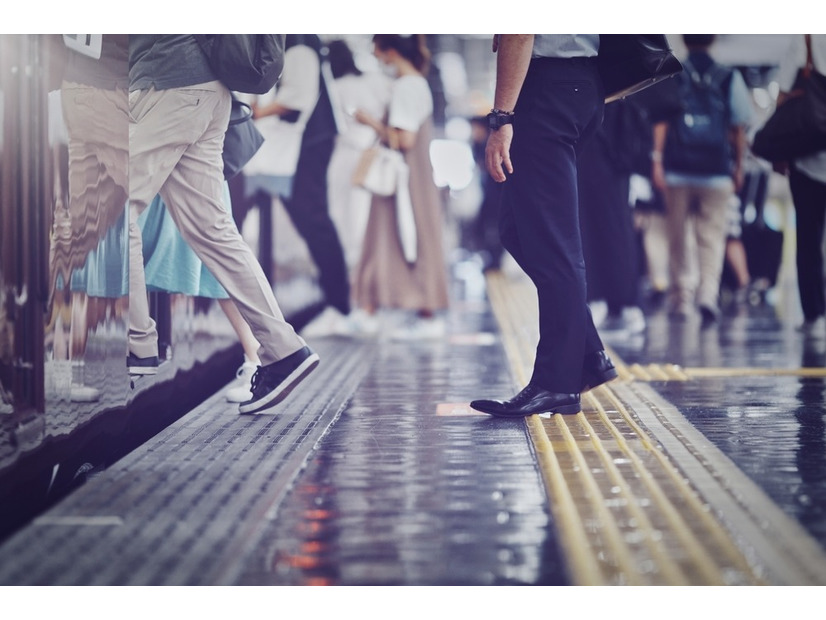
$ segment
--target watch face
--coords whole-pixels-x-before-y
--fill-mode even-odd
[[[490,113],[487,117],[488,123],[490,129],[498,129],[504,125],[512,123],[512,115]]]

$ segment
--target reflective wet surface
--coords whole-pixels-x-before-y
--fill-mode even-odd
[[[456,287],[448,340],[414,343],[323,338],[311,343],[323,357],[320,367],[274,416],[238,416],[219,393],[122,460],[98,474],[59,505],[0,545],[0,583],[339,585],[374,584],[573,584],[570,541],[563,541],[528,428],[522,422],[493,419],[469,410],[467,402],[482,392],[510,393],[517,383],[495,318],[479,287],[479,276],[467,271]],[[674,323],[654,310],[641,346],[638,338],[605,338],[623,368],[679,364],[687,379],[622,378],[625,385],[654,390],[668,407],[654,405],[673,424],[688,422],[711,443],[684,446],[714,461],[717,449],[823,548],[826,500],[823,343],[804,339],[785,321],[768,318],[777,308],[750,307],[710,328]],[[548,420],[551,444],[562,466],[577,470],[555,429],[571,428],[572,441],[590,445],[599,428],[578,430],[576,419]],[[616,524],[627,541],[636,540],[639,523],[625,518]],[[688,496],[675,495],[681,518],[689,518]],[[639,463],[655,471],[655,455],[643,452]],[[577,486],[568,492],[587,501],[588,489]],[[594,480],[607,479],[605,470],[594,463]],[[622,507],[606,503],[601,520]],[[596,536],[605,523],[582,524]],[[643,574],[657,574],[653,565],[637,567]],[[624,458],[612,457],[617,468],[629,466]],[[639,403],[617,388],[624,403]],[[601,440],[611,450],[615,440],[606,434]],[[590,412],[596,401],[585,399],[583,411]],[[709,582],[701,571],[696,581]]]
[[[730,309],[717,324],[705,328],[698,322],[674,322],[661,310],[649,315],[647,334],[634,338],[605,338],[607,342],[626,364],[677,364],[692,378],[687,381],[652,381],[651,386],[679,409],[682,415],[771,497],[785,513],[794,518],[826,549],[826,347],[826,339],[806,337],[795,329],[800,320],[796,306],[796,290],[789,283],[777,289],[781,295],[774,304],[742,305]]]

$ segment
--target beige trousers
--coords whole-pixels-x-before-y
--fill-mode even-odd
[[[130,92],[129,166],[130,226],[130,351],[141,358],[157,354],[157,334],[145,303],[146,293],[138,216],[159,192],[183,237],[235,302],[260,344],[259,355],[262,365],[278,361],[306,345],[285,320],[259,262],[240,234],[229,211],[222,206],[223,186],[222,147],[230,110],[230,93],[219,81],[187,87],[163,90],[150,89]]]
[[[684,310],[694,305],[706,306],[717,309],[720,284],[725,255],[727,204],[733,193],[733,184],[727,188],[677,185],[667,187],[665,194],[666,206],[666,219],[669,243],[669,265],[671,286],[670,303],[673,309]]]

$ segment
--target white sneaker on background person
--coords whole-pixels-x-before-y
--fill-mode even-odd
[[[636,306],[629,306],[622,309],[622,317],[625,324],[625,327],[629,333],[636,334],[645,331],[647,325],[644,313],[640,307]]]
[[[826,338],[826,317],[821,316],[813,320],[805,320],[801,325],[797,327],[797,331],[803,334],[807,338],[818,338],[816,339]]]
[[[252,376],[259,367],[251,361],[245,356],[244,362],[237,371],[236,376],[236,381],[238,384],[228,389],[226,393],[226,398],[228,402],[239,403],[248,401],[252,398],[251,385]]]
[[[344,335],[356,337],[373,337],[378,336],[381,330],[380,318],[375,314],[371,314],[361,309],[355,309],[345,319],[342,331],[340,335]]]
[[[300,335],[304,338],[314,338],[341,335],[347,333],[347,317],[335,308],[328,306],[316,317],[301,330]]]
[[[418,340],[439,339],[445,337],[447,330],[447,326],[445,320],[439,317],[428,317],[430,318],[417,317],[411,322],[396,329],[391,336],[393,340]]]
[[[642,309],[636,306],[623,307],[619,314],[608,314],[598,328],[601,334],[613,336],[629,336],[642,333],[646,328],[646,320]]]

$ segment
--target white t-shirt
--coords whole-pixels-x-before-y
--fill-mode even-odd
[[[426,79],[418,75],[407,75],[398,78],[394,82],[388,117],[388,124],[393,127],[413,132],[417,132],[426,119],[433,114],[433,101],[431,92]]]
[[[298,160],[303,133],[307,122],[318,100],[319,94],[320,62],[317,53],[307,45],[295,45],[286,50],[282,75],[278,85],[271,91],[257,98],[257,105],[265,106],[273,102],[278,102],[286,107],[301,112],[296,122],[288,122],[275,115],[267,116],[256,120],[256,126],[263,135],[265,140],[258,152],[245,166],[244,171],[246,175],[261,174],[275,176],[294,176]]]
[[[340,140],[357,149],[366,149],[376,142],[376,133],[373,128],[354,119],[353,113],[360,108],[376,119],[384,119],[389,104],[392,85],[391,79],[381,73],[375,71],[356,75],[346,75],[335,80],[333,84],[338,104],[344,112],[341,116],[345,124],[340,130]]]
[[[785,55],[780,64],[778,74],[778,83],[781,91],[786,92],[791,91],[799,69],[806,65],[806,49],[805,36],[801,34],[792,36],[792,41]],[[795,160],[794,165],[798,170],[811,178],[826,184],[826,150]],[[826,75],[826,34],[811,34],[812,57],[814,68],[820,73]]]

